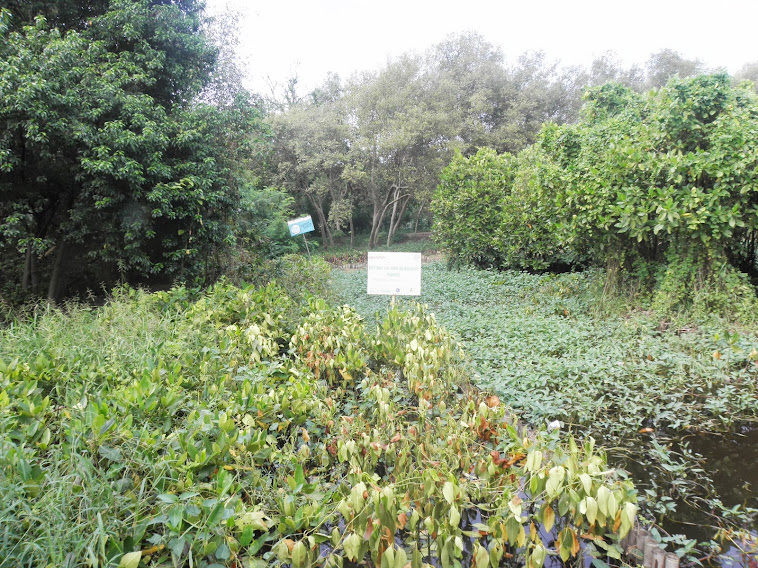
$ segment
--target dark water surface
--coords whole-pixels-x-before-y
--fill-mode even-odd
[[[671,451],[674,456],[684,456],[681,462],[675,459],[664,467],[647,465],[658,461],[649,457],[657,451],[653,439],[639,440],[616,451],[609,452],[608,458],[611,463],[628,471],[642,493],[647,488],[654,488],[660,497],[662,488],[680,486],[687,497],[674,497],[675,511],[662,515],[658,520],[659,526],[668,534],[683,534],[702,543],[715,540],[720,527],[738,526],[752,534],[753,544],[743,545],[743,550],[725,543],[723,553],[717,557],[702,559],[704,565],[726,568],[758,568],[758,427],[754,426],[738,428],[736,432],[724,434],[689,433],[676,437],[663,437],[657,442]],[[719,499],[726,509],[738,508],[749,513],[730,519],[730,512],[715,508],[709,500]],[[687,467],[682,468],[680,463],[687,463]]]

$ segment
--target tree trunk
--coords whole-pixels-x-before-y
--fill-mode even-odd
[[[392,200],[393,198],[393,204],[390,219],[387,238],[387,246],[389,247],[391,243],[393,231],[393,227],[395,220],[397,209],[398,204],[397,197],[398,192],[399,194],[399,189],[396,185]]]
[[[376,200],[374,202],[374,210],[372,218],[372,229],[369,242],[369,249],[374,248],[377,244],[379,232],[383,221],[384,215],[389,204],[391,197],[396,190],[396,186],[393,184],[387,193],[381,205],[380,206]]]
[[[56,248],[58,248],[48,289],[47,298],[52,301],[57,301],[59,289],[59,284],[65,249],[65,241],[61,238]]]
[[[422,202],[416,215],[415,223],[414,228],[414,234],[418,234],[418,226],[421,214],[426,204],[426,200],[422,201]]]
[[[405,189],[404,187],[397,187],[394,183],[386,195],[381,207],[377,208],[377,203],[374,204],[374,213],[372,221],[372,230],[369,244],[369,248],[375,247],[377,242],[381,226],[383,222],[384,216],[389,206],[406,197],[409,197],[409,194],[401,196],[396,199],[390,200],[396,191],[399,193],[400,190]]]
[[[22,289],[26,290],[30,287],[31,281],[32,255],[33,255],[31,242],[27,247],[25,258],[23,274],[22,281]]]
[[[31,291],[36,294],[39,289],[39,274],[37,262],[37,256],[34,254],[32,254],[30,264],[31,286]]]
[[[349,217],[350,237],[350,248],[353,249],[354,247],[354,227],[352,211],[351,209],[350,219]]]
[[[389,228],[387,246],[390,246],[393,237],[400,224],[408,203],[410,200],[410,195],[406,195],[402,202],[399,214],[398,215],[393,225],[392,221]],[[394,215],[394,208],[393,210],[393,217]]]
[[[331,245],[333,248],[333,241],[331,233],[329,229],[326,217],[323,210],[321,199],[317,201],[313,194],[306,192],[306,194],[309,198],[317,214],[319,221],[318,221],[321,234],[323,247],[326,251]]]

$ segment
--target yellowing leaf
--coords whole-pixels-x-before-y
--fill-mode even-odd
[[[571,532],[572,542],[571,555],[575,557],[578,553],[580,549],[580,544],[576,534],[574,530],[573,529],[569,532]]]
[[[526,533],[524,528],[522,524],[520,527],[517,539],[517,543],[519,547],[523,547],[526,541]]]
[[[141,559],[142,555],[142,551],[135,551],[123,555],[117,568],[137,568]]]
[[[543,515],[543,525],[546,531],[550,532],[554,524],[555,519],[555,515],[554,511],[550,505],[546,505]]]

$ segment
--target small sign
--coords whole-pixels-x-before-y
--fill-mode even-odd
[[[421,292],[421,253],[379,252],[368,252],[367,272],[368,276],[367,295],[402,295],[419,296]]]
[[[288,221],[288,225],[291,236],[297,236],[305,233],[314,231],[314,225],[312,219],[310,215],[302,217]]]

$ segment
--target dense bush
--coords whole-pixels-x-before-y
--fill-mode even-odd
[[[469,385],[456,343],[423,308],[390,311],[374,332],[351,308],[333,308],[314,300],[298,324],[290,319],[293,303],[278,286],[238,288],[220,283],[193,302],[183,288],[152,294],[123,289],[105,307],[39,311],[31,322],[15,322],[0,332],[0,553],[4,565],[183,566],[343,566],[353,564],[402,568],[432,563],[442,566],[543,566],[548,555],[619,558],[619,540],[634,523],[637,495],[631,483],[616,476],[591,440],[581,445],[555,431],[521,429],[498,398],[481,393]]]
[[[498,231],[501,222],[504,198],[513,183],[513,157],[509,154],[498,155],[493,149],[482,149],[474,155],[468,158],[458,153],[442,173],[432,206],[435,217],[434,230],[436,239],[446,249],[452,261],[484,267],[500,267],[503,263],[503,243]]]
[[[706,296],[736,293],[744,304],[752,294],[734,268],[757,274],[756,253],[758,230],[758,99],[752,89],[732,86],[728,75],[704,75],[689,79],[674,79],[665,87],[642,96],[612,83],[587,91],[581,122],[573,125],[545,125],[537,143],[517,156],[498,156],[488,149],[468,159],[458,156],[445,171],[433,205],[437,217],[435,232],[454,258],[480,266],[533,268],[586,258],[613,269],[629,270],[651,261],[649,270],[662,297],[653,299],[661,306],[678,307],[689,297],[670,297],[669,290],[683,286]],[[662,272],[655,267],[661,263],[671,268]]]

